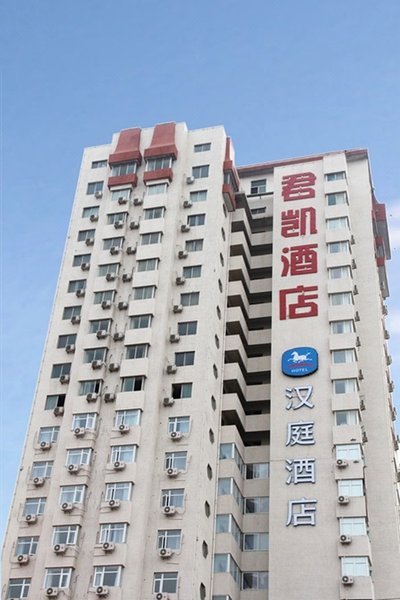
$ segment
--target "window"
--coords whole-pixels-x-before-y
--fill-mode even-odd
[[[187,240],[185,243],[185,247],[186,251],[191,252],[201,251],[203,248],[203,241],[202,239],[199,239],[195,240]]]
[[[172,384],[172,397],[175,399],[184,398],[188,398],[192,397],[192,383],[174,383],[176,384]]]
[[[76,503],[81,504],[84,502],[86,486],[81,484],[79,485],[75,485],[61,486],[60,491],[59,504],[61,505],[64,503]]]
[[[149,258],[151,259],[138,260],[137,263],[137,272],[153,271],[158,269],[159,263],[159,259],[157,258]]]
[[[336,218],[328,219],[326,221],[326,227],[328,230],[332,230],[344,228],[349,228],[349,221],[347,217],[340,217]]]
[[[180,298],[180,304],[184,306],[189,306],[198,305],[199,303],[199,292],[191,292],[189,293],[181,293]]]
[[[120,237],[116,237],[104,239],[103,244],[103,249],[105,250],[109,250],[113,247],[120,248],[122,248],[124,240],[124,237],[118,236]]]
[[[366,517],[344,517],[339,519],[340,529],[340,534],[345,535],[353,536],[362,535],[366,535],[367,531],[366,524]]]
[[[224,514],[220,515],[217,515],[216,522],[216,533],[231,533],[240,548],[241,546],[242,533],[233,515],[229,514]]]
[[[18,537],[15,549],[15,557],[21,554],[30,555],[35,555],[37,551],[37,548],[39,540],[39,536],[26,536],[22,537]]]
[[[77,291],[80,290],[84,290],[86,286],[86,281],[85,279],[82,279],[78,280],[73,280],[69,281],[68,288],[68,293],[72,293]]]
[[[183,276],[188,279],[189,278],[197,278],[201,276],[201,265],[194,265],[196,266],[191,266],[183,267]]]
[[[163,218],[165,209],[163,208],[165,207],[158,207],[154,208],[144,209],[144,220]]]
[[[144,169],[148,172],[150,171],[154,171],[171,168],[172,166],[172,156],[168,156],[166,157],[154,158],[146,160],[146,169]]]
[[[346,175],[345,171],[342,171],[338,172],[334,172],[325,174],[325,181],[334,181],[346,179]]]
[[[357,425],[359,422],[359,414],[357,410],[345,410],[343,411],[337,411],[333,414],[335,414],[335,421],[336,425]]]
[[[95,182],[92,182],[88,183],[86,195],[92,195],[97,193],[98,192],[102,192],[103,188],[103,181],[99,181]]]
[[[328,268],[328,275],[329,279],[333,279],[350,278],[352,275],[350,266],[340,266],[338,267]]]
[[[207,143],[195,144],[194,147],[194,151],[195,153],[209,151],[211,148],[211,143],[209,142]]]
[[[266,207],[261,207],[257,208],[251,209],[251,214],[254,215],[262,214],[266,213]]]
[[[251,464],[245,464],[245,479],[267,479],[269,476],[269,463],[255,463]]]
[[[362,479],[350,479],[346,480],[338,480],[338,494],[353,497],[359,497],[364,495],[364,488]]]
[[[369,560],[367,556],[350,556],[348,557],[341,557],[341,569],[342,575],[353,576],[370,576],[370,569]]]
[[[127,526],[128,527],[127,523],[106,523],[100,525],[99,539],[99,543],[111,542],[116,543],[126,543]]]
[[[92,393],[99,393],[101,392],[102,380],[98,379],[94,380],[90,380],[82,381],[80,382],[79,395],[86,395]]]
[[[125,358],[128,359],[136,359],[145,358],[148,356],[149,344],[134,344],[136,345],[132,345],[126,346],[126,354]]]
[[[190,193],[190,201],[193,203],[197,202],[206,201],[207,199],[207,190],[200,190],[198,191],[194,191]]]
[[[166,594],[171,593],[175,594],[177,590],[178,574],[177,572],[155,572],[153,582],[153,590],[155,594],[161,592]]]
[[[348,379],[343,379],[333,380],[333,391],[337,394],[354,393],[358,391],[357,379],[353,378]]]
[[[142,234],[140,237],[140,244],[143,245],[148,245],[157,244],[161,242],[162,234],[162,232],[149,232],[151,233]]]
[[[98,270],[98,276],[105,276],[108,274],[113,274],[117,275],[119,270],[120,264],[118,263],[109,263],[107,264],[99,265]]]
[[[62,319],[65,320],[70,319],[73,317],[79,317],[81,313],[81,306],[80,305],[78,306],[64,307],[63,314]]]
[[[268,571],[255,571],[253,572],[242,572],[241,590],[253,590],[268,589]]]
[[[78,233],[77,241],[85,241],[89,239],[94,239],[95,237],[95,229],[90,229],[88,230],[80,230]]]
[[[205,224],[205,214],[192,214],[194,215],[189,215],[187,221],[188,225],[192,227],[197,226],[201,226]]]
[[[131,329],[138,329],[147,328],[151,327],[152,318],[152,314],[141,314],[143,315],[138,315],[131,317],[130,316],[129,327]]]
[[[90,448],[73,448],[75,449],[70,449],[66,451],[66,459],[65,466],[74,465],[89,465],[91,461],[92,449]]]
[[[89,430],[95,430],[96,428],[97,417],[97,413],[91,412],[93,413],[86,413],[74,414],[73,416],[71,430],[73,431],[77,428],[81,428]]]
[[[71,363],[62,363],[60,364],[56,364],[52,365],[51,378],[58,378],[64,375],[70,375]]]
[[[89,218],[93,216],[93,217],[97,217],[99,213],[99,207],[97,206],[93,206],[91,207],[87,207],[83,208],[82,214],[82,218]]]
[[[191,321],[189,322],[182,322],[178,323],[178,334],[181,336],[191,335],[195,335],[197,332],[197,321]]]
[[[237,585],[239,585],[241,576],[239,568],[233,558],[230,554],[214,554],[214,573],[222,573],[226,572],[231,574]]]
[[[109,332],[111,327],[111,324],[112,320],[110,319],[98,319],[100,320],[96,320],[90,321],[89,326],[89,333],[96,333],[99,331],[104,331]]]
[[[179,550],[181,547],[181,530],[177,529],[173,529],[169,530],[165,529],[166,530],[158,530],[157,545],[158,549],[168,548],[172,550]]]
[[[103,301],[108,301],[113,302],[115,294],[115,290],[105,290],[103,291],[99,291],[94,293],[94,299],[93,304],[102,304]]]
[[[343,320],[341,321],[334,321],[330,323],[330,330],[331,334],[351,333],[355,331],[354,323],[353,320]]]
[[[263,551],[268,550],[269,544],[269,533],[245,533],[243,536],[243,540],[242,551]]]
[[[122,176],[134,173],[136,173],[137,166],[137,162],[135,161],[130,161],[132,162],[116,163],[111,166],[111,176]]]
[[[93,585],[94,587],[103,586],[115,587],[120,586],[121,576],[122,570],[122,566],[118,565],[113,565],[109,566],[98,566],[94,567]]]
[[[243,497],[234,479],[232,478],[220,478],[218,481],[218,495],[232,495],[234,498],[241,511],[243,510]]]
[[[104,347],[99,347],[101,348],[86,349],[84,352],[83,362],[86,363],[90,363],[94,361],[105,361],[106,359],[108,349]]]
[[[123,189],[119,189],[112,191],[111,196],[111,201],[117,201],[122,198],[128,200],[129,200],[130,196],[130,188],[125,188]]]
[[[147,187],[147,195],[155,195],[165,193],[167,193],[168,189],[168,185],[165,181],[164,183],[149,185]]]
[[[182,508],[184,503],[184,491],[183,487],[178,489],[163,489],[161,492],[161,506],[163,507],[167,506],[171,507],[172,506],[178,508]]]
[[[134,292],[133,299],[135,300],[139,300],[150,299],[155,297],[156,290],[156,286],[140,286],[142,287],[138,287],[134,288]]]
[[[7,593],[7,600],[14,599],[14,600],[19,599],[23,599],[28,598],[29,592],[30,590],[31,578],[15,578],[9,580],[9,583]]]
[[[120,410],[116,411],[115,418],[115,427],[117,428],[121,425],[133,426],[140,425],[141,415],[141,409],[128,409],[126,410]]]
[[[357,359],[356,354],[354,349],[346,349],[342,350],[338,350],[332,351],[332,361],[334,364],[338,364],[355,362]]]
[[[175,353],[175,365],[180,367],[183,366],[189,366],[194,364],[194,360],[195,352],[193,351],[189,351],[187,352],[179,352]]]
[[[329,302],[331,306],[348,305],[353,304],[353,297],[351,292],[343,292],[341,293],[337,293],[329,294]]]
[[[360,444],[337,444],[336,447],[336,459],[347,460],[359,461],[362,457],[361,446]]]
[[[123,392],[131,392],[140,391],[144,389],[145,377],[141,375],[137,375],[139,376],[126,377],[122,379],[122,383],[121,390]]]
[[[121,461],[127,463],[131,463],[135,462],[136,458],[137,446],[135,445],[120,445],[116,446],[111,446],[111,450],[110,461],[112,462]]]
[[[250,194],[252,195],[256,195],[265,194],[267,185],[266,179],[258,179],[260,180],[255,180],[251,181],[250,190]]]
[[[230,596],[228,595],[213,595],[212,598],[212,600],[232,600]]]
[[[125,223],[129,214],[126,212],[117,212],[115,213],[111,213],[107,215],[107,224],[109,224],[113,225],[116,223]]]
[[[78,541],[79,525],[63,525],[59,526],[53,527],[53,531],[52,542],[53,545],[58,544],[72,545],[76,545]]]
[[[244,511],[245,514],[260,513],[267,513],[269,510],[269,497],[256,497],[252,498],[245,498]]]
[[[76,334],[68,334],[64,335],[60,335],[58,338],[57,344],[57,348],[64,348],[69,345],[74,345],[76,341]]]
[[[31,471],[31,479],[38,477],[46,478],[50,478],[52,473],[53,465],[53,461],[37,461],[33,463]]]
[[[64,394],[58,394],[54,395],[50,395],[46,397],[45,406],[45,410],[53,410],[57,407],[63,407],[65,403],[65,399],[66,395]]]
[[[126,501],[131,499],[133,484],[130,482],[117,482],[113,483],[106,483],[105,500],[108,501],[113,499],[117,499],[122,501]]]
[[[219,449],[219,460],[225,460],[234,459],[241,473],[244,471],[245,467],[243,460],[237,448],[235,443],[221,443]]]
[[[187,467],[187,451],[181,451],[177,452],[165,452],[165,470],[172,468],[178,469],[180,471],[186,471]]]
[[[50,443],[56,443],[58,438],[59,430],[60,429],[57,425],[57,427],[52,426],[54,427],[44,427],[40,428],[38,439],[39,444],[43,442]]]
[[[25,502],[23,512],[23,516],[30,515],[43,515],[45,509],[46,501],[46,497],[40,497],[36,498],[27,498]]]
[[[179,417],[170,417],[168,421],[168,433],[170,434],[173,432],[189,433],[190,427],[190,416],[181,416]]]
[[[200,165],[202,166],[198,166],[192,167],[192,175],[195,179],[204,178],[205,178],[209,176],[209,165]]]
[[[108,163],[107,160],[100,160],[96,161],[93,161],[91,164],[91,168],[93,169],[97,168],[101,168],[106,167]]]
[[[334,193],[326,194],[326,202],[328,206],[340,205],[349,203],[348,202],[347,197],[347,193],[345,192],[336,192],[338,193]]]
[[[73,259],[73,266],[80,266],[85,263],[90,263],[91,255],[92,254],[82,254],[80,255],[75,255]]]

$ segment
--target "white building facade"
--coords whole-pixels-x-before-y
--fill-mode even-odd
[[[393,600],[400,597],[399,488],[398,440],[395,432],[384,301],[388,293],[385,264],[390,252],[384,206],[373,195],[367,151],[355,150],[236,168],[232,144],[222,127],[188,131],[184,123],[167,123],[147,129],[128,129],[114,135],[111,144],[85,149],[25,448],[7,530],[3,564],[3,598],[143,599],[275,600]]]

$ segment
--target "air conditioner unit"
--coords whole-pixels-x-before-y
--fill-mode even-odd
[[[178,253],[178,257],[179,259],[183,259],[187,258],[188,254],[189,253],[185,250],[180,250]]]
[[[49,597],[56,597],[59,595],[59,591],[58,588],[56,588],[50,587],[46,589],[46,596]]]
[[[113,393],[112,393],[106,392],[108,393],[104,393],[103,398],[106,403],[115,401],[116,395]]]
[[[393,381],[389,381],[388,384],[388,388],[390,393],[391,393],[394,391],[395,385],[394,387],[394,383]]]
[[[351,543],[352,539],[351,536],[346,535],[342,534],[344,535],[340,535],[340,542],[343,544],[347,544]]]
[[[79,299],[80,298],[85,296],[85,289],[83,288],[76,290],[76,295]]]
[[[118,199],[118,204],[123,205],[127,203],[128,202],[128,198],[124,196],[120,196]]]
[[[114,222],[114,228],[117,229],[121,229],[124,225],[124,221],[120,219]]]
[[[81,264],[81,269],[82,271],[86,271],[90,269],[90,263],[85,262]]]
[[[67,548],[65,544],[55,544],[53,547],[53,549],[54,553],[59,554],[63,554],[65,553]]]
[[[367,434],[364,428],[362,426],[361,430],[362,428],[362,442],[364,443],[368,442],[368,439]]]
[[[120,500],[118,499],[112,499],[108,501],[108,506],[112,509],[116,509],[120,508]]]
[[[164,594],[160,592],[155,595],[156,600],[169,600],[169,596],[168,594]]]
[[[356,321],[360,321],[360,316],[358,311],[355,312],[354,320]]]
[[[179,342],[180,338],[179,334],[174,333],[170,335],[169,339],[171,343],[175,343]]]
[[[121,470],[125,469],[126,465],[125,462],[121,461],[115,461],[113,464],[113,468],[116,470]]]
[[[390,335],[389,331],[385,329],[384,332],[384,337],[386,340],[390,339]]]
[[[390,355],[386,355],[386,363],[388,366],[392,364],[392,357]]]
[[[90,218],[89,216],[91,222],[97,222],[99,218],[98,214],[92,214],[91,216],[90,214]]]
[[[177,368],[175,364],[170,364],[168,365],[166,370],[168,374],[173,374],[177,372]]]
[[[78,427],[74,429],[74,435],[77,437],[82,437],[84,436],[86,432],[85,428],[81,427]]]
[[[61,375],[59,381],[60,379],[60,383],[65,384],[69,383],[70,379],[70,375],[68,374],[64,374],[66,375]]]
[[[125,282],[130,282],[132,279],[132,274],[128,273],[124,273],[122,276],[122,281]]]
[[[182,432],[178,431],[171,431],[169,435],[172,440],[177,441],[181,439],[182,437]]]
[[[182,285],[184,284],[186,280],[184,276],[177,276],[176,279],[176,284],[178,285]]]
[[[64,407],[62,406],[58,406],[54,408],[53,413],[56,416],[63,416],[64,412]]]
[[[75,315],[71,317],[71,323],[74,324],[80,324],[81,320],[81,317],[79,315]]]
[[[121,341],[123,340],[125,336],[123,332],[115,332],[113,336],[114,341]]]
[[[130,431],[130,427],[129,425],[121,424],[118,428],[121,433],[124,434],[129,432]]]
[[[164,407],[168,407],[173,406],[174,402],[175,402],[174,398],[170,397],[164,397],[163,400],[163,405]]]
[[[74,474],[78,473],[80,469],[80,465],[75,464],[71,464],[69,465],[68,465],[67,469],[69,473]]]
[[[45,481],[46,480],[42,477],[34,477],[32,481],[33,483],[36,487],[40,487],[44,485]]]
[[[101,368],[104,364],[103,361],[99,360],[93,360],[91,364],[92,369],[96,370]]]
[[[88,393],[86,396],[86,401],[89,402],[96,402],[98,398],[98,394],[94,393]]]
[[[68,353],[74,353],[75,351],[75,344],[67,344],[65,347],[65,351]]]
[[[17,561],[20,565],[27,564],[29,561],[29,555],[27,554],[21,554],[17,556]]]
[[[106,276],[106,280],[109,281],[114,281],[116,279],[117,275],[116,273],[107,273]]]
[[[102,309],[107,309],[111,308],[111,301],[109,300],[103,300],[101,304]]]
[[[136,244],[135,246],[131,246],[127,247],[126,251],[128,255],[132,255],[136,253],[137,248]]]
[[[86,237],[85,243],[87,246],[91,246],[94,245],[94,238],[89,238],[91,237],[87,238]]]
[[[43,452],[44,451],[50,450],[51,446],[51,442],[42,441],[41,443],[40,441],[40,448]]]
[[[192,206],[192,202],[189,200],[184,200],[183,205],[184,208],[191,208]]]
[[[102,544],[102,548],[104,552],[110,553],[114,551],[115,549],[115,544],[112,542],[105,542]]]
[[[182,233],[186,233],[190,231],[190,226],[187,224],[182,224],[181,227],[181,231]]]
[[[171,467],[166,470],[166,474],[170,477],[176,477],[178,474],[178,469],[176,468]]]
[[[33,524],[37,522],[37,515],[35,514],[29,514],[25,515],[25,522],[29,524]]]
[[[383,315],[387,316],[388,314],[388,308],[386,304],[382,304],[382,311]]]
[[[175,514],[176,510],[174,506],[164,506],[162,509],[163,514],[169,516],[171,516]]]
[[[139,229],[140,225],[140,222],[138,221],[132,221],[130,224],[130,229],[132,230]]]
[[[353,293],[354,295],[358,295],[359,291],[358,292],[358,288],[355,284],[353,288]]]
[[[340,495],[338,498],[338,503],[341,504],[348,504],[350,502],[350,498],[347,496]]]
[[[110,250],[110,254],[113,255],[118,255],[121,249],[119,246],[111,246]]]
[[[176,313],[181,313],[183,310],[183,306],[181,304],[177,304],[173,306],[173,312]]]
[[[143,203],[143,198],[136,197],[135,199],[134,197],[133,204],[136,206],[142,205]]]
[[[360,410],[362,411],[366,409],[365,402],[364,398],[360,397]]]
[[[345,460],[341,459],[337,459],[336,462],[336,466],[340,468],[344,468],[348,466],[348,462]]]
[[[67,513],[72,511],[74,507],[73,503],[69,502],[65,502],[61,504],[61,508],[63,512]]]
[[[106,586],[98,586],[96,589],[96,593],[98,597],[107,597],[109,594],[109,588]]]
[[[355,243],[355,239],[354,235],[351,235],[350,240],[350,242],[353,246]]]
[[[343,576],[342,577],[342,581],[343,585],[353,585],[354,581],[353,577],[352,577],[345,575]]]
[[[356,347],[360,347],[361,346],[361,342],[359,337],[357,335],[356,339],[356,343],[355,341]]]
[[[352,269],[356,269],[357,267],[356,261],[353,259],[352,258],[351,265]]]
[[[99,339],[103,339],[107,337],[108,334],[107,330],[103,330],[102,328],[102,330],[98,330],[96,333],[96,337]]]
[[[192,176],[188,176],[187,178],[186,176],[186,183],[189,184],[193,184],[195,180],[196,179]]]
[[[129,303],[126,301],[120,301],[118,304],[118,309],[120,310],[124,310],[128,309]]]
[[[115,372],[119,371],[120,367],[121,366],[117,363],[110,363],[109,366],[109,371],[111,372]]]
[[[103,194],[103,192],[101,191],[97,191],[95,194],[95,198],[98,199],[102,198]]]
[[[171,549],[167,548],[163,548],[159,549],[158,553],[160,557],[166,559],[171,557],[173,553],[173,552]]]
[[[363,380],[364,378],[363,371],[360,369],[358,373],[358,378],[359,380]]]

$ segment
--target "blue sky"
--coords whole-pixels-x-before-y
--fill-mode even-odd
[[[145,127],[171,120],[187,122],[189,129],[223,124],[234,141],[238,165],[340,149],[365,147],[369,149],[377,198],[387,203],[393,250],[389,273],[391,284],[390,315],[392,371],[400,389],[399,367],[400,359],[400,233],[399,108],[400,104],[399,43],[400,1],[359,0],[328,2],[317,0],[250,0],[245,3],[234,0],[152,0],[117,0],[113,3],[102,0],[71,0],[67,3],[42,0],[23,2],[4,0],[0,9],[2,81],[2,311],[3,331],[2,376],[2,508],[10,504],[31,405],[83,147],[110,142],[112,133],[133,126]],[[1,508],[1,520],[6,519],[7,509]]]

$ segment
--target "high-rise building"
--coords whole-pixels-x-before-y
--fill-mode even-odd
[[[145,129],[127,129],[114,136],[110,144],[85,149],[50,325],[5,542],[3,597],[132,600],[257,600],[394,600],[400,597],[399,512],[400,463],[396,461],[397,440],[385,319],[388,290],[385,267],[390,251],[384,205],[375,200],[366,150],[342,151],[235,168],[232,143],[222,127],[188,131],[184,123],[168,123]]]

